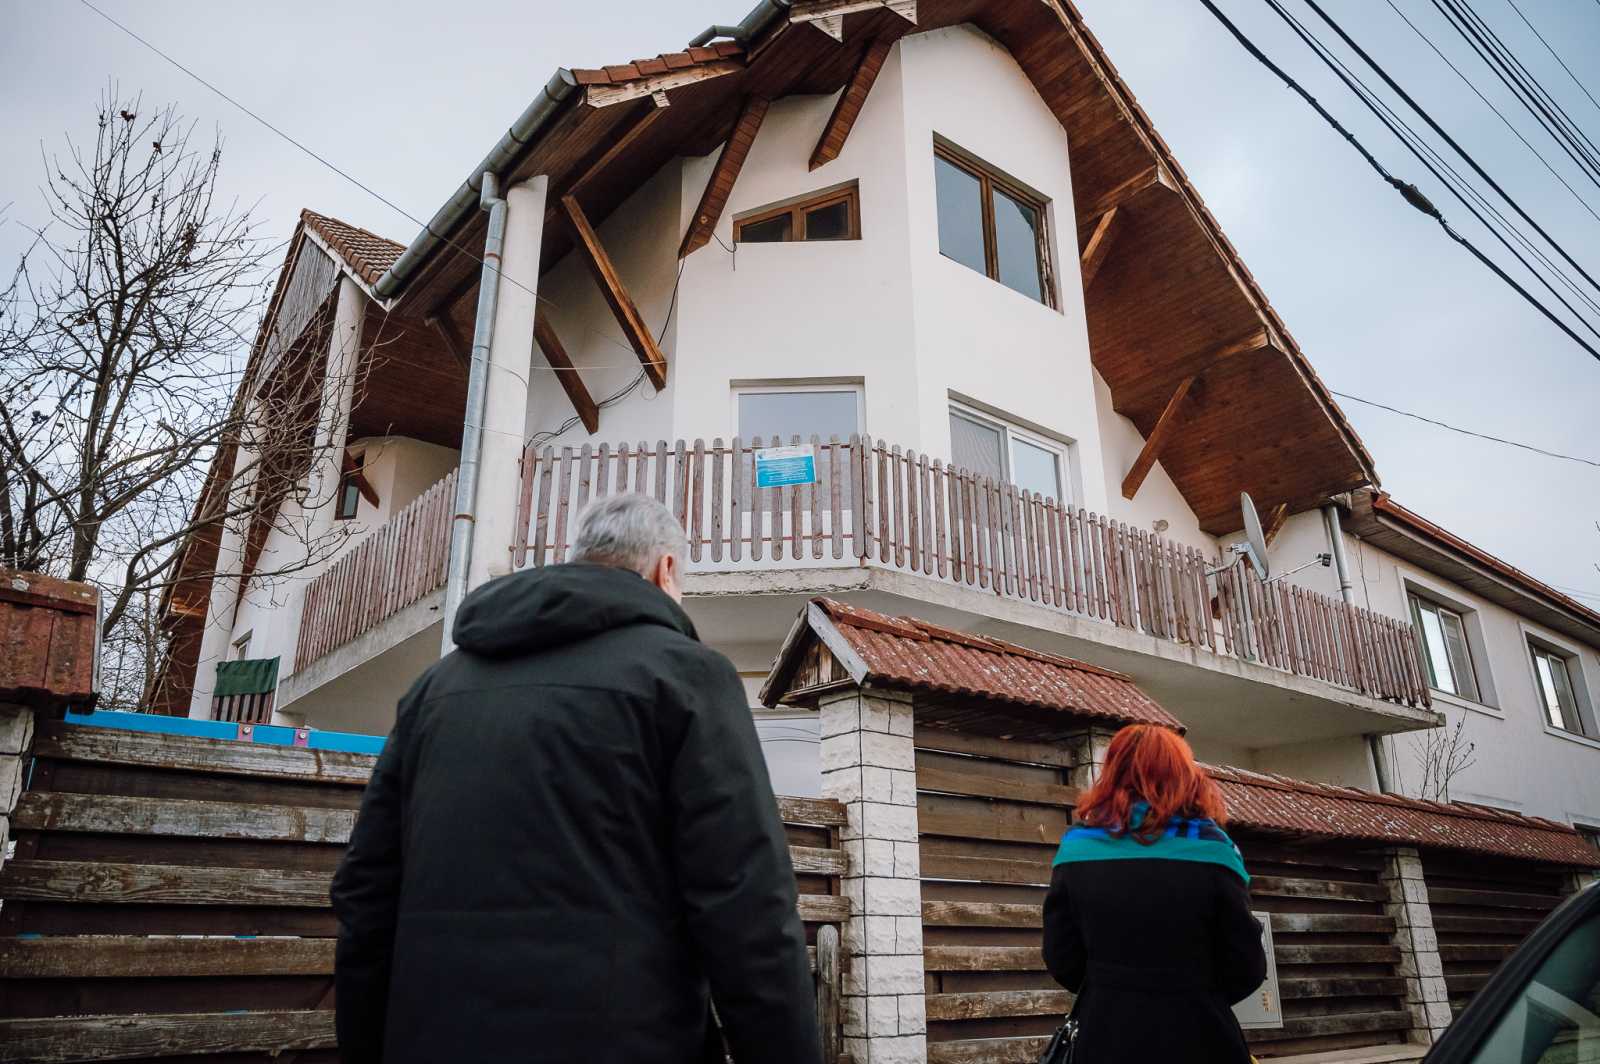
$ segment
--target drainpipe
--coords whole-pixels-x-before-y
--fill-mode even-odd
[[[1328,502],[1322,508],[1325,531],[1333,558],[1341,596],[1347,605],[1355,606],[1354,591],[1345,552],[1339,508],[1336,503]],[[1387,753],[1383,744],[1383,736],[1369,733],[1366,737],[1372,762],[1375,779],[1381,793],[1393,793]]]
[[[1353,589],[1345,553],[1339,510],[1336,503],[1330,502],[1322,507],[1325,530],[1333,557],[1341,595],[1346,604],[1355,605]]]
[[[498,195],[498,180],[491,169],[482,174],[479,207],[489,213],[473,336],[464,424],[451,537],[444,614],[442,653],[453,650],[453,620],[465,594],[473,543],[477,487],[487,389],[488,364],[499,292],[500,270],[508,203]]]
[[[737,26],[712,25],[690,40],[688,47],[700,47],[719,37],[729,38],[742,45],[746,44],[772,20],[790,7],[790,0],[760,0],[755,8],[746,15]]]

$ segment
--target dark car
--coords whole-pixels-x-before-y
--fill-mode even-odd
[[[1600,885],[1595,885],[1572,897],[1555,910],[1504,963],[1424,1059],[1423,1064],[1600,1064]]]

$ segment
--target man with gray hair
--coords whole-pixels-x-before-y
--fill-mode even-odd
[[[466,596],[453,629],[458,649],[427,670],[400,703],[397,722],[372,777],[331,894],[340,925],[336,959],[337,1030],[345,1064],[511,1061],[689,1064],[724,1059],[712,1005],[736,1064],[819,1064],[821,1054],[807,954],[787,845],[741,680],[727,659],[701,644],[680,604],[685,536],[669,510],[646,495],[622,495],[596,501],[580,516],[570,563],[531,569],[492,581]]]

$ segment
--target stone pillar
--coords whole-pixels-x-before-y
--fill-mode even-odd
[[[308,542],[314,542],[333,528],[357,380],[364,314],[368,300],[361,287],[347,274],[341,272],[318,410],[313,464],[305,498],[305,522]]]
[[[233,624],[240,594],[245,541],[243,519],[225,520],[220,532],[206,615],[202,628],[188,716],[193,719],[210,719],[217,663],[226,660],[231,645]],[[230,499],[227,510],[235,510],[253,489],[256,455],[251,430],[247,425],[245,437],[236,448],[233,467],[228,478]]]
[[[506,189],[507,213],[492,343],[490,347],[472,550],[467,579],[467,591],[510,571],[510,548],[514,533],[521,454],[526,427],[542,237],[548,178],[541,175]]]
[[[1390,895],[1384,910],[1396,921],[1394,941],[1401,954],[1398,971],[1406,980],[1405,1004],[1412,1017],[1410,1040],[1425,1045],[1432,1045],[1452,1021],[1452,1017],[1421,859],[1417,850],[1409,846],[1385,849],[1385,865],[1379,879]]]
[[[1072,755],[1072,765],[1067,782],[1071,786],[1086,790],[1097,780],[1105,763],[1107,751],[1115,732],[1096,729],[1089,729],[1064,739],[1064,744]]]
[[[912,705],[908,695],[851,688],[825,695],[819,703],[823,794],[845,804],[849,820],[841,835],[850,866],[843,885],[853,913],[845,932],[844,1023],[845,1048],[858,1064],[924,1064],[927,1060],[918,829]]]

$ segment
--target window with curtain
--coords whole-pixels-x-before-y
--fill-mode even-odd
[[[1432,688],[1439,691],[1475,701],[1481,701],[1462,614],[1417,595],[1413,594],[1408,597]]]
[[[952,461],[956,466],[1004,483],[1013,483],[1020,489],[1063,502],[1070,502],[1066,473],[1065,448],[1060,444],[1027,434],[1004,422],[958,407],[950,411]]]
[[[940,253],[975,270],[1038,302],[1053,305],[1043,202],[979,162],[940,146],[935,149],[935,185]]]
[[[1552,727],[1579,734],[1584,733],[1567,657],[1537,644],[1529,644],[1542,706],[1547,720]]]

